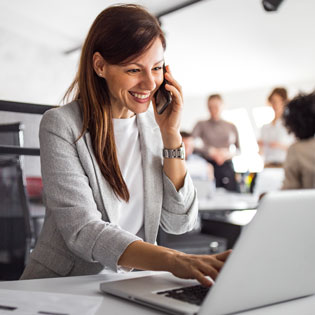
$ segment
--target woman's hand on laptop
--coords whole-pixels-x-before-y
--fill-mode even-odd
[[[211,255],[193,255],[187,254],[168,248],[151,244],[143,241],[135,241],[129,245],[119,259],[118,265],[128,268],[134,268],[142,270],[167,271],[180,278],[187,279],[195,279],[205,286],[212,286],[212,281],[208,279],[211,277],[214,281],[225,262],[231,252],[231,250],[226,251],[219,254]]]
[[[192,255],[186,254],[179,252],[174,252],[174,256],[171,260],[170,267],[170,272],[177,277],[187,279],[195,279],[203,285],[208,287],[212,285],[213,283],[208,277],[215,280],[219,272],[223,266],[228,257],[232,250],[228,250],[219,254],[213,255]]]

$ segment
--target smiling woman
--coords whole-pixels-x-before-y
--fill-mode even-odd
[[[67,92],[66,96],[69,96],[71,92],[75,92],[75,99],[81,100],[81,108],[83,112],[83,132],[88,128],[91,134],[94,152],[98,163],[105,178],[109,183],[116,194],[124,200],[129,200],[129,193],[118,164],[113,129],[112,118],[127,118],[132,115],[127,105],[135,107],[135,98],[128,92],[148,93],[153,94],[156,88],[156,84],[160,85],[163,80],[162,72],[159,73],[159,78],[155,78],[153,87],[152,80],[152,75],[148,76],[151,83],[149,90],[143,73],[147,75],[156,62],[164,58],[164,50],[166,46],[164,35],[155,18],[138,6],[115,6],[101,12],[93,23],[83,46],[78,73],[75,79]],[[147,99],[144,105],[138,109],[139,113],[147,110],[151,99]],[[137,64],[139,60],[144,63],[145,69],[141,69]]]
[[[46,210],[45,222],[40,237],[23,274],[22,279],[70,276],[99,273],[105,266],[115,271],[121,269],[166,270],[181,278],[195,278],[205,285],[212,284],[207,275],[215,279],[229,252],[216,255],[187,255],[155,244],[159,225],[169,233],[179,234],[191,230],[195,224],[198,211],[196,193],[186,168],[179,129],[183,102],[181,87],[173,77],[168,66],[163,76],[165,39],[157,20],[139,5],[117,5],[109,8],[100,13],[91,27],[83,47],[77,75],[66,94],[66,99],[73,95],[71,103],[45,113],[40,128],[41,161]],[[154,95],[166,77],[165,89],[172,94],[172,101],[161,116],[156,113]],[[152,100],[155,113],[147,111]]]
[[[112,112],[113,118],[129,118],[136,113],[139,114],[145,112],[148,108],[153,95],[161,84],[163,80],[163,74],[164,50],[161,39],[158,38],[151,42],[144,53],[130,62],[117,65],[112,65],[105,60],[99,52],[96,52],[93,57],[93,64],[95,71],[98,75],[106,80],[110,95]]]

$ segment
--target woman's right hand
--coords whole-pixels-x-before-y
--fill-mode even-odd
[[[219,254],[211,255],[193,255],[187,254],[165,247],[152,244],[138,240],[131,243],[128,246],[120,257],[117,265],[128,268],[134,268],[142,270],[165,271],[171,272],[174,276],[185,279],[195,279],[203,285],[208,287],[212,285],[213,281],[209,280],[208,276],[215,280],[218,274],[231,252],[231,250],[226,251]]]
[[[210,287],[213,283],[208,277],[215,280],[218,274],[231,252],[230,250],[218,254],[212,255],[190,255],[175,251],[172,252],[169,263],[170,271],[174,276],[185,279],[195,279],[201,283],[203,286]]]

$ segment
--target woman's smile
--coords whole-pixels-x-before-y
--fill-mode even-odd
[[[135,92],[129,91],[129,92],[132,96],[135,101],[141,103],[145,103],[149,101],[150,101],[150,99],[151,93],[145,93]]]

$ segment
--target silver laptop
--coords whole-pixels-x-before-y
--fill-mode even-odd
[[[315,232],[315,189],[310,190],[297,190],[274,192],[265,196],[260,203],[257,213],[253,219],[243,230],[228,260],[221,271],[215,283],[208,291],[198,285],[196,281],[178,279],[168,273],[157,274],[150,276],[111,282],[101,283],[100,288],[104,292],[140,303],[163,311],[170,314],[192,314],[209,315],[228,314],[269,305],[314,294],[315,290],[315,252],[314,248]],[[196,288],[204,296],[203,301],[196,292]],[[189,302],[190,297],[196,297]]]

